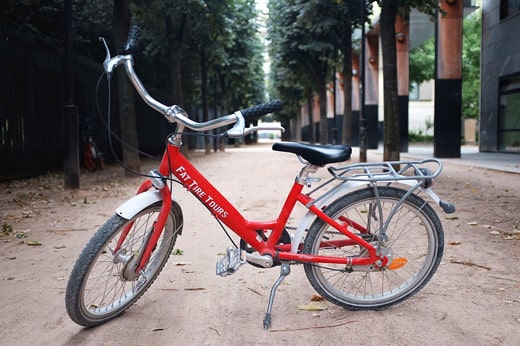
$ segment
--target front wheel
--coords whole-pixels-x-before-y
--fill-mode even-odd
[[[120,315],[134,303],[151,285],[163,268],[172,252],[177,235],[181,233],[183,223],[181,209],[174,201],[161,236],[158,240],[157,245],[145,267],[137,274],[131,271],[132,266],[147,240],[161,209],[162,203],[158,202],[145,208],[130,220],[125,219],[116,214],[111,217],[93,236],[79,257],[71,273],[66,291],[66,308],[69,315],[72,320],[82,326],[91,327],[104,323]],[[131,226],[118,252],[113,253],[122,232]]]
[[[385,308],[402,301],[416,293],[428,282],[435,272],[441,260],[444,246],[444,236],[441,223],[435,211],[419,196],[412,194],[401,203],[406,191],[393,187],[378,187],[379,204],[372,187],[356,191],[341,197],[327,207],[325,213],[385,253],[393,262],[385,268],[375,269],[369,266],[354,268],[345,265],[304,263],[305,270],[308,280],[318,293],[334,304],[353,310],[375,310]],[[305,240],[303,253],[307,254],[353,258],[369,256],[364,248],[347,241],[347,237],[320,219],[316,219],[311,226]]]

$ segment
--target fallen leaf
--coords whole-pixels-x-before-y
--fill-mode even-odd
[[[478,222],[474,221],[473,222],[469,222],[468,225],[473,226],[479,225],[478,224]]]
[[[302,304],[298,305],[298,309],[302,310],[311,311],[321,311],[326,310],[326,307],[323,306],[314,302],[312,302],[308,304]]]
[[[37,241],[28,241],[27,244],[29,246],[41,246],[42,244],[41,242]]]
[[[182,266],[191,265],[191,263],[189,262],[175,262],[175,264],[173,265],[178,266]]]
[[[17,232],[15,235],[16,238],[22,239],[27,237],[28,235],[28,233],[26,232]]]
[[[475,266],[483,269],[490,270],[491,270],[491,267],[483,265],[476,264],[470,261],[460,261],[453,259],[449,261],[451,262],[449,263],[459,264],[472,267],[473,266]]]
[[[451,241],[450,240],[449,245],[461,245],[461,242],[459,241]]]
[[[262,294],[256,290],[252,288],[247,287],[249,288],[248,289],[252,291],[254,293],[260,296],[262,296]]]
[[[315,294],[311,297],[311,301],[324,301],[324,299],[321,295]]]

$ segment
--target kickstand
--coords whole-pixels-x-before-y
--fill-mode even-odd
[[[271,324],[271,313],[273,305],[274,299],[275,294],[277,289],[282,282],[290,273],[290,266],[289,262],[282,262],[281,267],[280,276],[274,284],[271,290],[268,305],[267,311],[264,318],[263,322],[263,326],[264,330],[268,330]]]

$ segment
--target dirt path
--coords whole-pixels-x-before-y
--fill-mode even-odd
[[[413,298],[387,310],[376,312],[351,312],[326,302],[322,311],[299,310],[299,305],[308,303],[315,292],[307,282],[302,266],[293,266],[291,274],[281,286],[275,300],[272,331],[262,331],[262,321],[267,304],[270,287],[279,275],[279,268],[267,270],[244,266],[234,275],[224,278],[215,275],[215,264],[229,245],[229,241],[210,215],[194,198],[179,190],[178,194],[185,216],[184,233],[176,245],[185,254],[172,257],[160,277],[142,298],[121,317],[95,329],[84,329],[74,324],[67,316],[64,305],[64,292],[71,268],[84,245],[99,226],[112,214],[115,207],[133,194],[141,178],[124,178],[120,167],[110,167],[101,172],[82,174],[80,192],[63,191],[61,175],[52,175],[0,184],[0,224],[5,235],[0,236],[0,345],[242,345],[246,344],[265,345],[297,344],[306,345],[377,344],[392,345],[520,345],[520,222],[519,175],[466,167],[450,162],[435,186],[436,193],[456,204],[457,212],[448,216],[438,209],[446,234],[446,249],[442,264],[430,283]],[[246,217],[257,219],[273,217],[300,166],[295,156],[272,152],[263,144],[206,156],[194,155],[194,162],[221,191],[243,211]],[[381,159],[376,153],[369,153],[369,160]]]

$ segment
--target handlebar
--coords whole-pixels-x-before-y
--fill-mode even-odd
[[[257,118],[270,113],[282,110],[283,109],[283,105],[281,101],[277,99],[264,103],[245,109],[241,110],[242,115],[246,118]]]
[[[206,131],[233,124],[235,125],[225,133],[230,137],[235,138],[242,137],[252,132],[260,130],[277,130],[284,131],[283,127],[255,127],[245,128],[245,118],[258,118],[264,115],[283,109],[283,103],[279,100],[274,100],[241,110],[229,115],[224,116],[204,122],[197,122],[190,119],[188,114],[180,107],[176,105],[168,106],[163,104],[152,97],[147,91],[135,72],[133,65],[133,58],[132,54],[136,51],[138,38],[140,30],[137,26],[132,26],[129,31],[128,38],[122,49],[122,55],[111,57],[109,48],[104,38],[99,38],[104,44],[106,52],[106,56],[103,65],[105,71],[110,79],[113,72],[120,64],[124,64],[126,73],[136,90],[141,97],[150,107],[163,115],[169,122],[178,124],[177,131],[179,134],[186,127],[198,132]]]
[[[126,42],[123,46],[122,50],[123,54],[132,54],[136,52],[137,50],[137,43],[139,36],[140,32],[140,28],[138,26],[132,25],[129,29],[128,37]]]

